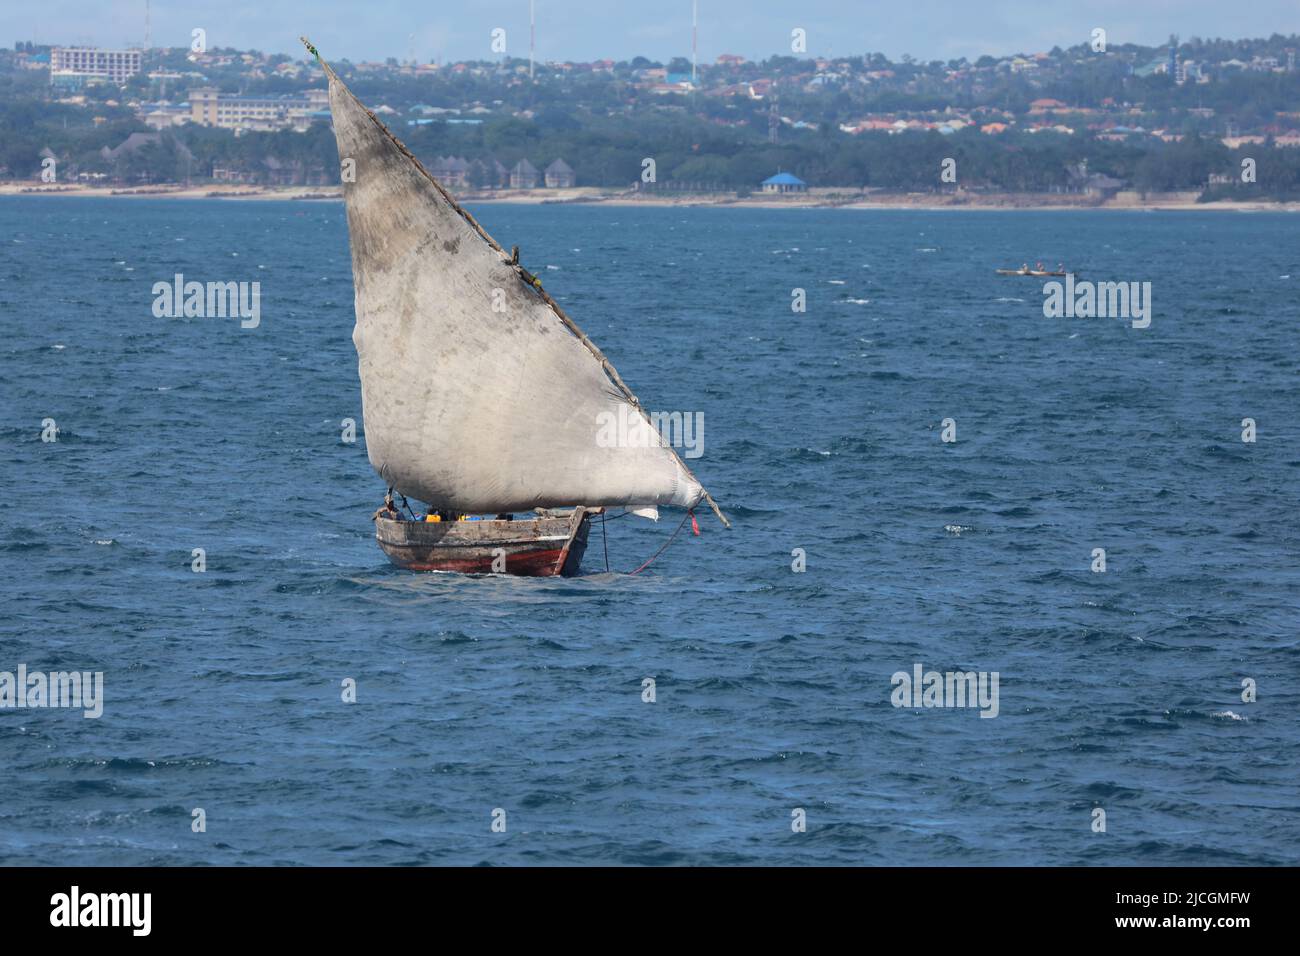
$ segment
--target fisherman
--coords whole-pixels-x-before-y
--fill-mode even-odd
[[[401,515],[394,502],[392,488],[389,488],[385,496],[383,506],[375,512],[374,518],[384,517],[385,519],[397,521],[402,520]]]

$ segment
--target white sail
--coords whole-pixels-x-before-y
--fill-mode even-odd
[[[603,438],[602,422],[644,417],[611,366],[588,339],[446,192],[326,66],[333,123],[342,167],[355,288],[354,342],[359,359],[365,437],[371,464],[390,487],[437,508],[474,514],[574,505],[696,505],[707,493],[656,431],[651,442],[613,444]]]

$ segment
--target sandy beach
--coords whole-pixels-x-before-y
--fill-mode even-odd
[[[1076,209],[1098,209],[1128,211],[1173,211],[1300,212],[1300,203],[1270,202],[1196,202],[1194,193],[1140,196],[1136,193],[1122,193],[1102,203],[1080,195],[971,193],[949,194],[880,192],[825,189],[789,196],[717,194],[641,194],[590,187],[565,189],[505,190],[457,193],[457,200],[473,204],[486,203],[631,206],[733,207],[779,209],[837,208],[887,210],[983,210],[1038,211]],[[339,186],[164,185],[132,188],[95,186],[83,184],[38,184],[0,181],[0,196],[32,196],[201,199],[248,201],[337,201],[342,197]]]

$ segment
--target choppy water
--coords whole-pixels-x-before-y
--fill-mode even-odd
[[[370,515],[384,490],[357,444],[340,442],[340,419],[359,415],[345,223],[336,205],[8,198],[0,202],[4,503],[0,541],[0,670],[103,670],[106,708],[98,721],[68,710],[0,710],[0,860],[11,863],[881,863],[1294,864],[1300,861],[1297,470],[1299,221],[1286,215],[800,211],[480,207],[483,224],[536,270],[652,409],[705,412],[705,453],[694,469],[736,521],[729,534],[707,516],[640,577],[606,574],[598,532],[579,579],[547,581],[409,574],[389,568],[373,541]],[[1109,319],[1044,319],[1041,280],[995,278],[993,268],[1062,259],[1090,278],[1152,281],[1155,317],[1146,331]],[[189,279],[262,282],[262,324],[153,318],[151,285],[179,271]],[[890,675],[914,666],[1000,673],[1000,713],[892,707]],[[609,525],[611,565],[625,571],[650,556],[677,522],[671,514],[656,527],[629,519]],[[355,678],[359,702],[342,704],[340,681]],[[1242,418],[1258,421],[1258,442],[1241,442]],[[207,572],[191,572],[191,549],[206,548]],[[45,417],[62,431],[56,444],[39,440]],[[657,679],[657,702],[642,703],[642,678]],[[942,419],[956,419],[957,443],[940,441]],[[1107,573],[1089,571],[1096,547],[1107,549]],[[792,809],[806,809],[807,833],[791,832]],[[490,832],[494,807],[506,810],[507,833]],[[793,288],[806,289],[807,313],[791,312]],[[1242,702],[1242,679],[1257,681],[1258,701]],[[1090,831],[1096,806],[1106,810],[1107,833]],[[794,548],[806,549],[807,572],[791,572]],[[190,832],[196,807],[206,810],[207,832]]]

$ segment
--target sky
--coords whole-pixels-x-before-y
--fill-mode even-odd
[[[1075,0],[698,0],[699,58],[703,64],[726,52],[754,59],[791,52],[791,30],[806,30],[808,56],[834,56],[881,52],[896,60],[905,54],[924,60],[1045,51],[1086,41],[1095,27],[1105,28],[1109,43],[1162,44],[1169,35],[1238,38],[1300,33],[1300,0]],[[446,61],[492,58],[492,30],[503,28],[508,55],[528,56],[529,0],[461,0],[457,3],[402,0],[129,0],[0,0],[0,46],[26,39],[48,44],[109,46],[144,45],[146,4],[150,7],[154,46],[188,46],[193,28],[206,29],[208,46],[302,54],[297,36],[307,34],[327,59],[378,60],[389,58]],[[539,60],[629,59],[640,54],[658,60],[690,55],[692,0],[536,0],[536,55]]]

